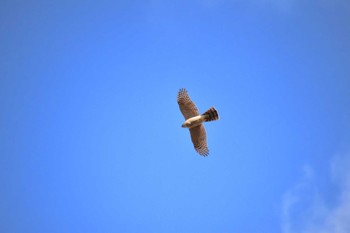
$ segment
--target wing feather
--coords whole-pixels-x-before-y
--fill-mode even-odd
[[[205,156],[209,155],[209,150],[207,144],[206,136],[206,132],[205,128],[202,123],[201,125],[198,126],[193,128],[191,128],[189,129],[192,141],[195,149],[200,155]]]
[[[180,110],[187,121],[188,117],[189,118],[200,115],[198,110],[195,104],[194,103],[190,98],[186,90],[187,89],[182,88],[178,93],[177,100]]]

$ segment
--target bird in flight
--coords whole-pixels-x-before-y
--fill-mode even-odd
[[[203,122],[218,120],[219,118],[217,111],[214,107],[209,108],[207,111],[202,114],[200,114],[196,106],[189,96],[186,89],[182,88],[178,91],[177,100],[180,110],[185,118],[185,122],[182,125],[183,128],[189,128],[191,139],[195,149],[200,155],[205,156],[209,155],[209,150],[207,144],[206,136],[206,132],[204,127]]]

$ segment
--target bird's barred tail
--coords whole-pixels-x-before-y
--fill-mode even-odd
[[[211,121],[218,120],[219,118],[219,116],[216,109],[213,107],[211,107],[211,108],[206,111],[206,112],[201,115],[204,116],[205,121]]]

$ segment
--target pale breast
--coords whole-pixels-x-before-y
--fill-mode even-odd
[[[192,128],[197,126],[201,124],[204,120],[204,118],[200,115],[198,116],[192,117],[186,120],[186,122],[190,123],[189,129],[190,128]]]

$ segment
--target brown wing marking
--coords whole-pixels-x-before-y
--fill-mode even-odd
[[[199,126],[192,128],[188,129],[190,130],[191,139],[193,143],[195,149],[199,154],[203,156],[207,156],[209,154],[209,150],[207,145],[206,136],[206,132],[204,127],[203,124],[199,125]]]
[[[187,89],[182,88],[178,93],[177,98],[177,100],[180,110],[187,121],[188,117],[189,118],[200,115],[198,110],[196,106],[190,98],[186,90]]]

